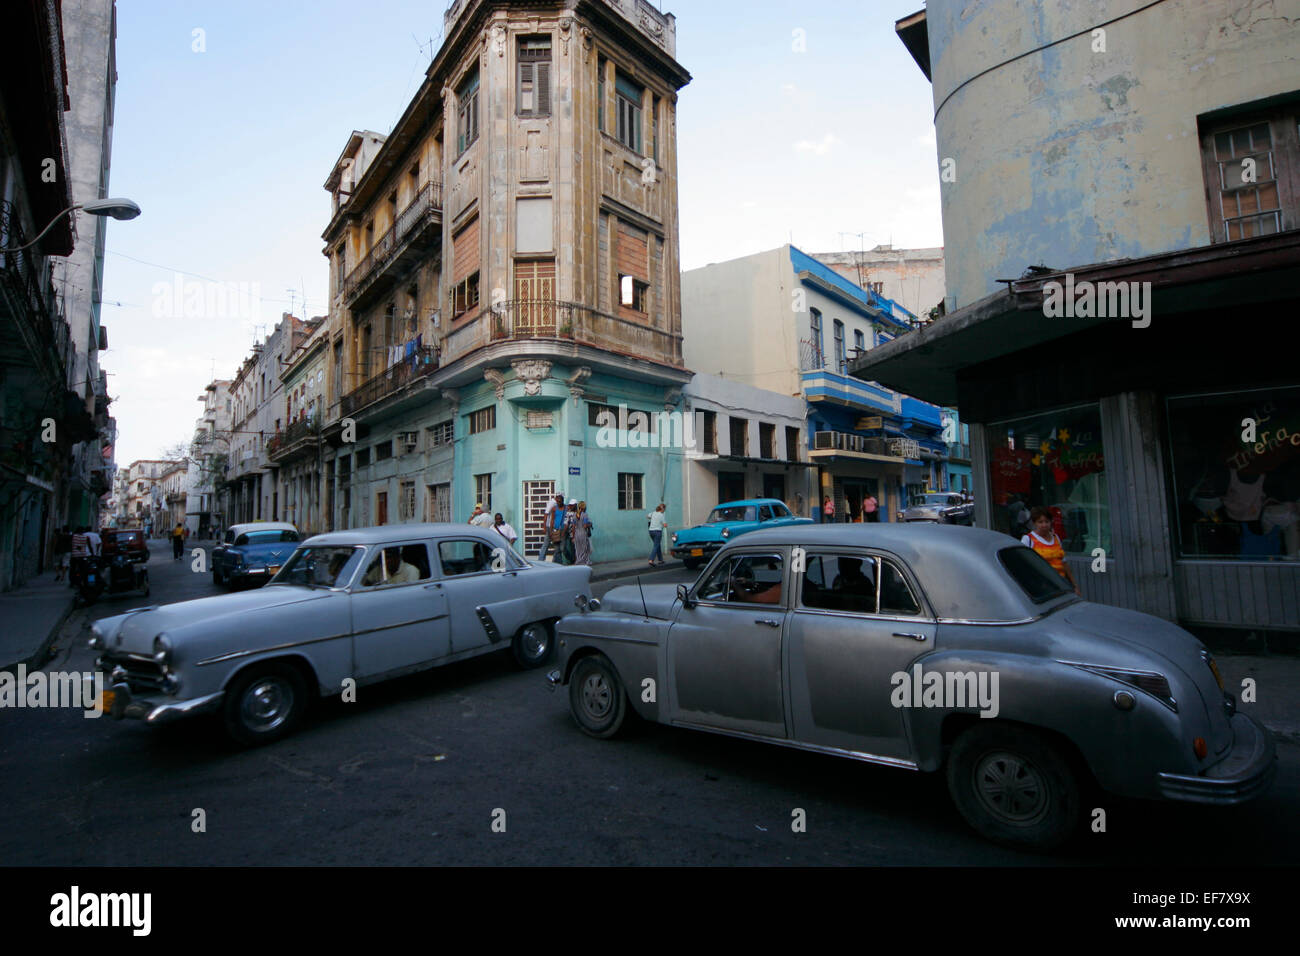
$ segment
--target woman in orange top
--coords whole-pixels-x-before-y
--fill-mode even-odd
[[[1064,559],[1064,551],[1062,542],[1053,529],[1051,513],[1045,508],[1037,505],[1030,512],[1033,531],[1021,538],[1021,542],[1032,549],[1048,562],[1057,573],[1067,580],[1074,589],[1076,594],[1080,593],[1077,585]]]

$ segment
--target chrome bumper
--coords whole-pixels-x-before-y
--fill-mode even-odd
[[[219,707],[224,696],[224,691],[189,700],[161,703],[145,698],[134,697],[127,683],[117,683],[110,686],[115,695],[110,714],[114,719],[120,720],[124,718],[141,719],[150,724],[161,724],[177,719],[211,712]]]
[[[1161,796],[1168,799],[1209,804],[1230,805],[1245,802],[1261,794],[1269,786],[1276,772],[1275,742],[1270,731],[1253,718],[1239,712],[1230,719],[1235,741],[1226,757],[1199,776],[1158,773]]]

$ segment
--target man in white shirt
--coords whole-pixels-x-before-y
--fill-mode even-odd
[[[92,529],[87,531],[87,542],[91,554],[99,556],[102,552],[102,540],[100,535]]]
[[[505,522],[501,513],[496,513],[494,518],[493,529],[503,537],[512,547],[518,536],[512,526]]]
[[[362,580],[363,586],[374,586],[380,584],[401,584],[417,582],[421,579],[419,570],[401,559],[399,548],[389,548],[384,550],[382,559],[376,558]]]
[[[480,527],[491,527],[493,523],[492,515],[484,510],[481,502],[476,504],[474,511],[469,521],[470,524]]]

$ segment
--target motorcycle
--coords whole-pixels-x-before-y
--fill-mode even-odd
[[[150,592],[148,569],[143,564],[132,561],[128,555],[120,553],[105,559],[100,556],[92,556],[82,559],[80,575],[77,584],[79,598],[83,605],[89,605],[106,592],[111,594],[139,590],[146,597]]]

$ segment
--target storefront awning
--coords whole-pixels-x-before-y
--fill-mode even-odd
[[[942,406],[959,404],[958,378],[965,370],[1020,352],[1033,353],[1034,349],[1080,333],[1132,334],[1127,351],[1136,355],[1136,345],[1151,347],[1177,329],[1179,314],[1220,310],[1227,314],[1295,297],[1295,270],[1300,267],[1300,229],[1269,236],[1216,244],[1141,258],[1084,265],[1061,271],[1044,271],[1007,282],[1007,289],[937,319],[923,329],[900,336],[873,349],[849,364],[849,374]],[[1081,282],[1150,282],[1149,320],[1157,329],[1135,327],[1131,318],[1049,317],[1044,313],[1045,285],[1054,281],[1064,286],[1068,272],[1075,287]]]

